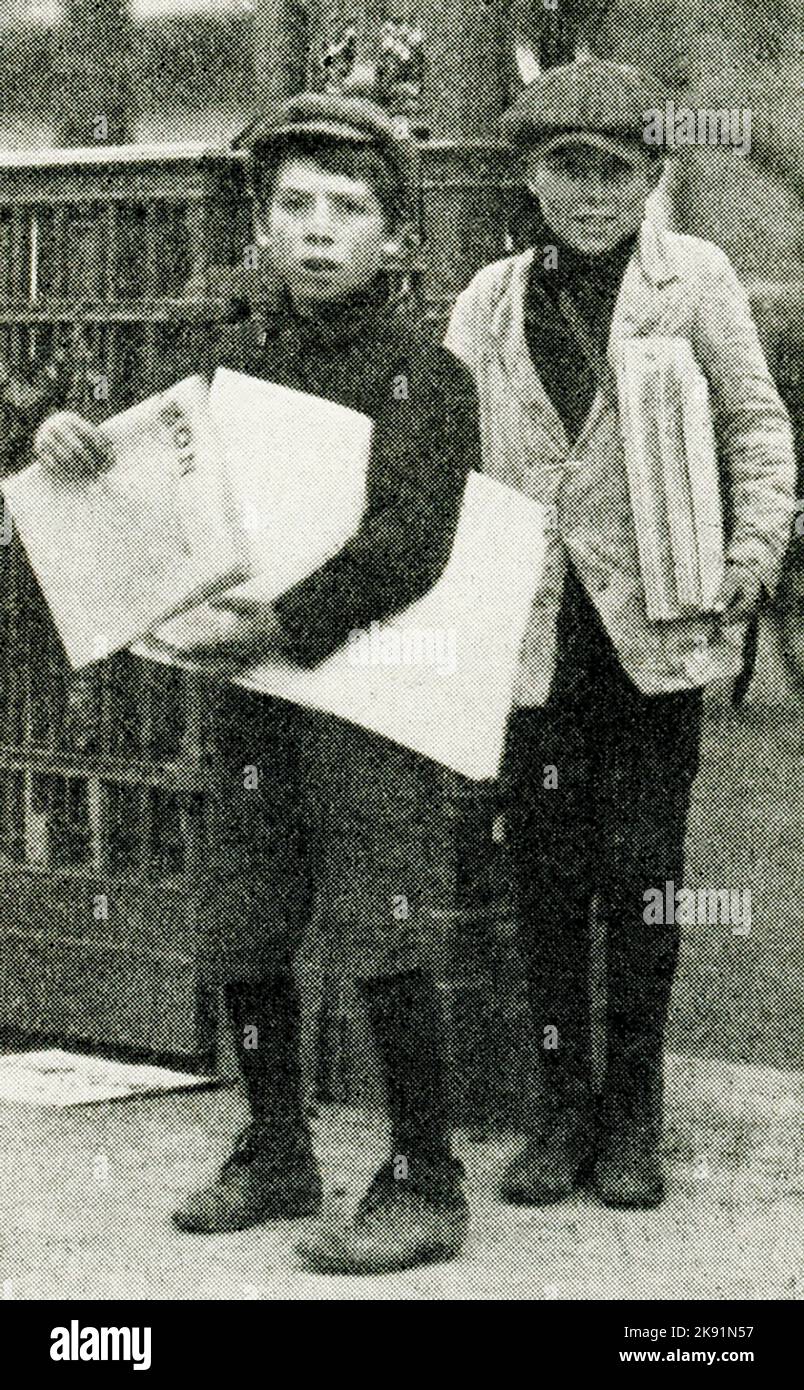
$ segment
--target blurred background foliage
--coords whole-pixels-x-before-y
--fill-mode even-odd
[[[678,162],[678,200],[683,221],[693,230],[726,246],[745,274],[760,278],[804,275],[804,8],[798,0],[766,0],[761,6],[748,0],[708,0],[703,6],[688,0],[616,0],[609,9],[594,45],[597,52],[653,67],[673,91],[676,103],[709,108],[749,108],[752,115],[750,160],[733,151],[700,149],[685,152]]]

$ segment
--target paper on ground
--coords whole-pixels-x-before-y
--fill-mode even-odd
[[[483,475],[470,474],[451,556],[442,576],[430,592],[403,612],[346,646],[311,671],[274,663],[264,664],[238,679],[245,686],[347,719],[445,765],[471,779],[495,777],[499,768],[521,642],[545,559],[544,512],[539,504]],[[193,664],[141,643],[133,649],[141,655],[193,669]]]
[[[114,448],[115,465],[89,478],[62,481],[36,463],[1,484],[14,520],[52,614],[71,664],[77,668],[124,648],[167,616],[223,588],[247,573],[244,548],[228,496],[222,449],[209,415],[207,387],[200,377],[190,378],[109,420],[100,428]]]
[[[57,1108],[96,1103],[159,1092],[198,1088],[211,1085],[211,1077],[194,1075],[142,1064],[120,1062],[87,1055],[70,1053],[59,1048],[0,1056],[0,1102]]]

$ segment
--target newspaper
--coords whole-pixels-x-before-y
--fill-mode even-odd
[[[630,497],[633,510],[648,617],[653,621],[671,621],[690,611],[710,611],[724,576],[724,543],[719,471],[707,382],[685,338],[652,336],[627,340],[620,345],[618,384]]]
[[[210,412],[219,436],[225,443],[227,478],[248,563],[249,578],[232,592],[272,601],[332,557],[356,531],[365,506],[366,478],[373,427],[370,417],[331,401],[223,368],[215,373],[210,392]],[[203,604],[158,628],[155,635],[168,646],[181,646],[224,632],[230,616]]]
[[[229,586],[248,572],[243,536],[232,509],[222,448],[210,415],[207,388],[201,377],[192,377],[107,421],[100,429],[114,450],[114,465],[89,477],[62,479],[38,462],[1,483],[12,517],[53,616],[71,666],[77,669],[127,646],[163,618]]]
[[[238,676],[237,684],[347,719],[447,766],[466,777],[481,780],[494,777],[499,770],[508,715],[510,711],[519,650],[543,566],[545,551],[545,511],[539,504],[485,476],[473,473],[468,480],[452,552],[441,578],[424,597],[393,618],[353,634],[345,646],[312,670],[269,661]],[[134,649],[138,654],[195,670],[194,662],[141,642]]]

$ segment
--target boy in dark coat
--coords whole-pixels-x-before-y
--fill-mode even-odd
[[[438,795],[437,769],[427,761],[359,729],[232,686],[209,686],[218,711],[220,770],[213,795],[221,831],[208,849],[205,884],[214,974],[223,981],[253,1118],[216,1180],[190,1196],[174,1218],[182,1230],[216,1232],[318,1211],[322,1184],[303,1107],[298,1055],[300,1008],[291,963],[318,892],[332,967],[358,978],[384,1069],[392,1121],[391,1150],[348,1228],[322,1227],[299,1247],[309,1265],[338,1272],[384,1270],[450,1256],[462,1247],[468,1221],[460,1165],[451,1153],[433,944],[422,926],[427,842],[417,805]],[[402,304],[393,302],[383,266],[387,243],[404,223],[410,194],[406,152],[384,112],[362,99],[303,94],[249,131],[257,226],[276,290],[246,321],[209,332],[170,376],[225,366],[336,401],[371,416],[374,423],[365,512],[358,531],[336,556],[274,604],[232,603],[228,639],[196,652],[249,666],[270,653],[314,665],[342,645],[351,632],[403,608],[431,588],[449,557],[466,477],[478,456],[474,387],[467,372],[411,322]],[[39,453],[58,469],[104,465],[98,433],[77,417],[61,415],[39,431]],[[364,799],[365,824],[350,843],[332,849],[339,819],[354,817],[354,796]]]

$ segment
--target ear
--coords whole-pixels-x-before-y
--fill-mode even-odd
[[[395,229],[389,229],[383,248],[385,267],[390,270],[407,272],[412,269],[421,245],[421,239],[412,221],[407,220],[399,223]]]
[[[257,246],[264,247],[269,244],[270,237],[264,212],[260,211],[260,206],[256,201],[253,205],[252,223],[252,227],[254,238],[254,242]]]

